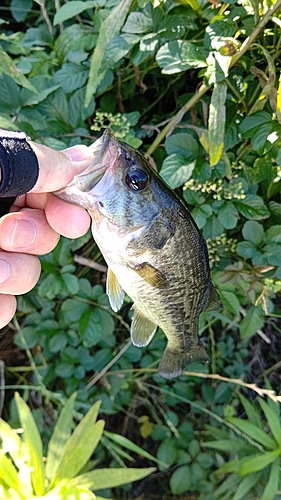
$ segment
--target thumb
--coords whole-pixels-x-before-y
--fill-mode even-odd
[[[74,176],[86,169],[89,164],[93,161],[94,155],[90,148],[81,144],[64,150],[60,152],[43,145],[30,141],[29,143],[37,157],[39,165],[39,176],[35,185],[30,192],[35,193],[53,192],[67,185],[72,180]]]

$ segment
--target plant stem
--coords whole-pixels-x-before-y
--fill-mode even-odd
[[[163,130],[162,130],[148,149],[147,151],[147,155],[152,155],[155,150],[161,143],[169,131],[179,123],[186,112],[190,110],[203,96],[211,86],[208,86],[204,83],[202,83],[198,91],[194,95],[178,112],[169,122]],[[277,2],[273,5],[271,7],[257,25],[249,36],[244,42],[241,46],[240,50],[233,56],[231,61],[230,68],[233,67],[249,48],[254,41],[258,36],[269,20],[278,9],[281,8],[281,0],[277,0]]]

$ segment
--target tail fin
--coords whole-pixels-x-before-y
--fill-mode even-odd
[[[165,350],[162,358],[158,368],[160,375],[165,378],[170,379],[178,376],[182,374],[185,368],[186,364],[196,361],[208,361],[209,357],[203,345],[199,344],[192,347],[190,351],[186,353],[172,349],[168,347]]]

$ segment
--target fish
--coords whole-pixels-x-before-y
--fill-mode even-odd
[[[92,234],[108,266],[106,290],[112,310],[118,311],[123,303],[125,293],[133,300],[133,313],[130,332],[133,345],[140,347],[148,346],[159,326],[167,338],[167,344],[158,368],[160,374],[167,379],[174,378],[182,374],[187,364],[196,361],[208,361],[208,355],[205,348],[198,338],[199,315],[204,311],[221,308],[221,300],[212,282],[206,243],[195,222],[184,203],[151,166],[146,158],[137,150],[117,138],[108,130],[92,145],[94,160],[86,170],[75,177],[69,185],[55,193],[60,198],[83,207],[88,211],[92,219]]]

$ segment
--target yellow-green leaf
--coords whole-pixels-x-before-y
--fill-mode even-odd
[[[227,92],[227,85],[223,82],[218,82],[220,83],[215,83],[213,91],[210,105],[209,116],[208,128],[209,136],[209,148],[210,164],[212,168],[217,164],[220,159],[222,155],[224,144],[225,122],[225,103]]]
[[[24,400],[16,392],[15,399],[23,432],[23,439],[26,444],[28,460],[28,464],[31,469],[32,484],[36,495],[42,495],[45,493],[44,480],[44,472],[43,455],[41,438],[31,412]]]

